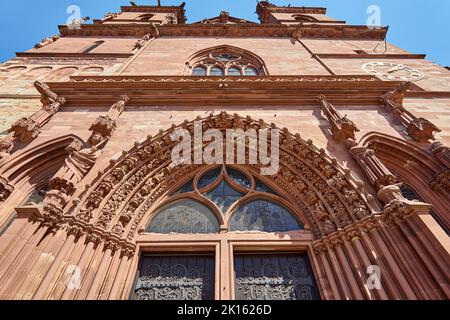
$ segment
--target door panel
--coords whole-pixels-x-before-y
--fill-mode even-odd
[[[320,299],[312,271],[306,254],[243,254],[234,256],[234,263],[236,278],[235,287],[237,300],[318,300]]]
[[[213,300],[215,291],[214,289],[215,279],[215,261],[214,256],[195,256],[191,255],[169,256],[158,256],[148,255],[142,257],[141,260],[134,292],[133,298],[139,300]]]

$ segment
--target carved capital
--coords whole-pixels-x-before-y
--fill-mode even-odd
[[[61,107],[66,104],[67,100],[63,97],[58,97],[55,101],[47,105],[45,105],[43,106],[43,110],[44,110],[51,115],[53,115],[60,111]]]
[[[68,235],[74,235],[77,241],[84,233],[84,232],[83,228],[79,226],[72,225],[67,227],[67,231]]]
[[[133,257],[136,251],[135,249],[129,248],[125,248],[121,250],[121,255],[120,253],[121,258],[124,257],[128,257],[130,259]]]
[[[434,178],[430,183],[430,185],[433,190],[440,191],[447,191],[447,193],[450,189],[450,169],[445,169],[445,170],[437,174]]]
[[[111,240],[105,243],[104,250],[111,250],[113,252],[117,251],[120,247],[115,241]]]
[[[441,130],[428,120],[424,118],[417,118],[412,120],[409,124],[407,128],[407,133],[414,139],[419,142],[427,142],[435,139],[435,132],[441,132]]]
[[[56,228],[64,223],[63,214],[63,209],[55,203],[50,202],[48,203],[43,203],[42,208],[41,217],[43,220],[42,224],[52,229]]]
[[[392,201],[392,202],[385,206],[383,213],[383,220],[387,225],[394,226],[404,221],[406,217],[410,216],[413,212],[413,208],[403,201],[397,200]]]
[[[86,241],[87,243],[90,242],[94,243],[94,245],[98,245],[101,241],[101,237],[99,235],[95,234],[88,234],[86,237]]]

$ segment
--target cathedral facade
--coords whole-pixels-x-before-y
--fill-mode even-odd
[[[255,7],[260,23],[237,18],[224,11],[216,17],[187,24],[184,6],[126,6],[88,24],[84,19],[59,27],[60,34],[43,39],[35,47],[0,65],[0,299],[48,299],[233,300],[379,300],[398,299],[421,300],[450,298],[450,147],[450,71],[427,60],[425,55],[410,53],[385,41],[388,28],[351,25],[327,16],[325,7],[281,7],[263,0]],[[175,154],[183,154],[183,161],[174,161]]]

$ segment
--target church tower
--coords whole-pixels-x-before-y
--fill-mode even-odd
[[[0,299],[47,299],[234,300],[327,300],[450,299],[450,240],[450,148],[450,71],[427,60],[424,53],[411,53],[385,41],[388,28],[352,25],[328,16],[326,8],[281,6],[260,0],[254,22],[223,11],[200,21],[188,21],[184,13],[188,6],[140,5],[133,3],[99,19],[83,19],[59,27],[59,32],[0,65]]]

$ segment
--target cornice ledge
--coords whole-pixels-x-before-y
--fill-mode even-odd
[[[169,36],[197,37],[216,36],[253,37],[269,36],[276,37],[291,37],[294,31],[299,30],[304,38],[344,39],[360,39],[383,40],[388,30],[387,27],[376,29],[370,29],[364,25],[312,25],[292,26],[276,24],[264,24],[260,25],[256,24],[217,25],[211,24],[178,24],[174,25],[164,25],[157,27],[161,36]],[[70,28],[66,25],[60,25],[59,29],[62,36],[136,36],[141,37],[147,34],[153,34],[156,30],[150,25],[124,24],[84,24],[78,29]]]
[[[16,57],[64,57],[71,58],[69,57],[82,58],[91,59],[96,58],[94,59],[109,58],[127,58],[131,57],[134,53],[87,53],[89,54],[83,53],[72,53],[50,52],[16,52]]]
[[[233,83],[256,83],[265,82],[269,83],[282,82],[381,82],[378,78],[371,76],[340,75],[340,76],[307,76],[277,76],[255,77],[208,77],[186,76],[169,76],[165,77],[161,76],[75,76],[71,77],[70,82],[91,82],[95,83],[104,82],[153,82],[158,83],[173,82],[184,83],[182,82],[201,83],[222,83],[226,82]]]

